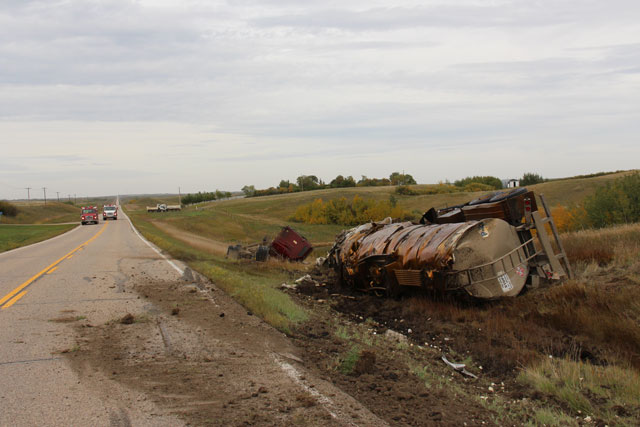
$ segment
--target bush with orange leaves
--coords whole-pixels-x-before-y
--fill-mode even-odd
[[[564,206],[557,206],[553,208],[551,213],[554,221],[559,232],[564,232],[575,231],[587,228],[587,213],[583,206],[575,206],[568,208]]]

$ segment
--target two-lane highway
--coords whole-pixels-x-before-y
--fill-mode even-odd
[[[158,415],[163,412],[134,391],[120,387],[117,383],[106,381],[103,391],[85,387],[65,359],[64,352],[74,351],[76,344],[71,326],[84,322],[103,323],[143,309],[143,302],[131,291],[131,284],[142,275],[161,278],[179,278],[179,274],[134,233],[128,220],[123,218],[117,221],[101,222],[97,225],[80,226],[65,234],[44,242],[0,254],[0,372],[0,425],[181,425],[180,421],[172,416]]]
[[[181,426],[185,420],[192,424],[240,425],[246,422],[267,425],[386,425],[359,402],[303,367],[294,345],[280,332],[270,327],[210,283],[197,276],[194,282],[186,281],[181,264],[162,256],[159,251],[140,237],[126,218],[116,221],[81,227],[51,240],[0,255],[0,426]],[[312,396],[319,403],[310,407],[297,401],[300,395]],[[123,325],[121,321],[126,314],[132,314],[140,323]],[[179,300],[181,311],[174,311]]]

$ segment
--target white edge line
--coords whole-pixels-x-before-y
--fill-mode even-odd
[[[143,236],[137,230],[128,216],[120,206],[119,207],[120,211],[126,218],[135,234],[148,246],[159,255],[172,267],[181,275],[184,274],[184,270],[180,268],[171,260],[167,257],[154,245],[150,242]]]
[[[43,240],[29,245],[23,246],[6,251],[0,253],[0,257],[7,254],[16,252],[25,249],[29,248],[49,242],[67,235],[74,231],[80,229],[80,223],[73,228],[61,234],[48,239]],[[42,224],[45,225],[63,225],[61,224]]]
[[[338,415],[330,410],[328,406],[334,406],[333,401],[329,398],[325,396],[315,389],[308,386],[301,378],[302,375],[300,373],[294,366],[281,360],[273,353],[272,356],[281,369],[297,384],[303,388],[307,392],[318,399],[325,408],[332,418],[338,419]]]

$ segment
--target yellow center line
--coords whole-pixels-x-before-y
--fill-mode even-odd
[[[2,307],[3,310],[12,306],[28,292],[27,290],[24,290],[16,296],[14,297]]]
[[[57,271],[58,266],[55,267],[46,272],[47,275],[52,274],[56,269]]]
[[[109,222],[105,222],[102,228],[92,237],[88,240],[72,250],[60,258],[20,285],[16,288],[0,299],[0,306],[13,297],[37,279],[57,265],[65,259],[69,257],[82,248],[87,245],[98,237],[104,230]],[[1,308],[7,308],[24,295],[22,295],[8,304]]]

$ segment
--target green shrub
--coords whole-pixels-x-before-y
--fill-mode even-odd
[[[0,212],[9,217],[15,217],[18,213],[18,208],[14,205],[10,203],[7,201],[0,201]]]
[[[396,187],[395,191],[397,194],[404,195],[418,195],[418,192],[405,185],[400,185]]]
[[[183,205],[187,205],[197,203],[201,203],[203,202],[216,200],[216,193],[212,192],[200,192],[193,194],[187,194],[183,196],[181,201]]]
[[[491,176],[475,176],[471,177],[467,177],[460,180],[454,181],[454,185],[458,187],[463,187],[463,188],[472,183],[476,183],[483,184],[490,186],[490,189],[502,189],[503,187],[502,181],[499,178]]]
[[[437,184],[428,186],[425,190],[422,191],[422,194],[430,195],[433,194],[445,194],[458,192],[462,191],[460,188],[455,186],[448,183],[441,183]]]
[[[495,189],[491,185],[485,184],[478,182],[472,182],[464,186],[464,191],[469,192],[490,191]]]
[[[338,369],[342,374],[349,375],[353,373],[356,365],[360,357],[360,351],[359,347],[354,345],[340,361]]]
[[[534,173],[524,173],[524,174],[520,181],[519,185],[522,187],[529,185],[532,185],[544,182],[545,180],[541,175]]]
[[[617,179],[597,189],[594,195],[586,198],[585,203],[585,207],[587,214],[587,220],[590,226],[600,228],[615,224],[630,223],[640,221],[640,173],[636,173]]]

